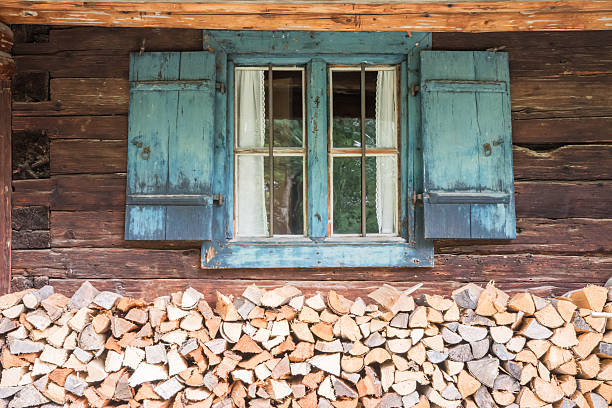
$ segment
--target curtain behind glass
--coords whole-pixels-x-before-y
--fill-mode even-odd
[[[395,158],[391,156],[377,156],[376,161],[376,210],[379,234],[396,234],[397,216],[397,206],[396,202],[397,190],[397,164]],[[397,99],[396,90],[397,83],[395,70],[391,71],[379,71],[377,75],[376,98],[376,147],[395,147],[397,139]]]
[[[237,164],[238,172],[237,178],[238,190],[238,235],[245,236],[263,236],[268,235],[266,208],[264,168],[264,156],[244,155],[239,155]],[[237,131],[239,147],[264,147],[265,137],[265,103],[264,70],[236,70],[235,80],[237,93]]]

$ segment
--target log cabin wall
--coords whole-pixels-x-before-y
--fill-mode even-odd
[[[14,26],[16,71],[13,83],[13,235],[12,268],[14,288],[48,282],[64,293],[71,293],[85,280],[91,280],[97,288],[149,297],[190,285],[214,297],[214,289],[233,294],[252,282],[271,287],[291,280],[307,291],[334,287],[356,296],[384,281],[403,287],[422,281],[428,291],[444,293],[468,281],[484,283],[493,279],[503,290],[530,288],[541,294],[557,294],[591,283],[603,283],[612,273],[612,77],[612,32],[529,32],[482,34],[433,34],[434,49],[473,50],[502,49],[510,54],[517,226],[516,241],[437,241],[434,269],[200,270],[200,243],[127,242],[123,240],[128,102],[128,54],[144,45],[147,51],[202,49],[202,32],[198,30],[22,26]]]

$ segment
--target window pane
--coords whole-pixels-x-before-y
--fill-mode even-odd
[[[245,148],[269,147],[269,70],[236,69],[236,90],[237,142],[238,147]],[[302,79],[303,71],[299,70],[285,71],[273,70],[274,147],[301,147],[303,139],[303,94]]]
[[[380,156],[378,157],[366,157],[366,234],[397,234],[397,162],[394,156]],[[334,234],[361,234],[361,157],[333,157],[333,228]]]
[[[304,217],[303,208],[303,157],[274,157],[274,235],[302,235],[304,231],[303,226]],[[270,180],[269,173],[269,158],[265,157],[264,161],[265,169],[265,177],[267,184]],[[269,189],[266,188],[266,209],[269,223],[270,210],[269,207]]]
[[[378,71],[366,71],[366,84],[365,88],[366,106],[366,148],[380,147],[391,148],[397,146],[397,76],[395,70],[382,70]],[[332,121],[333,143],[334,147],[338,148],[361,147],[361,71],[344,71],[332,70],[332,82],[333,116]]]
[[[274,147],[301,147],[303,138],[303,120],[302,107],[303,103],[302,78],[302,71],[282,71],[274,70],[273,75]],[[265,86],[268,91],[268,77],[266,76]]]

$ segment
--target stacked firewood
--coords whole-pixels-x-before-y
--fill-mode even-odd
[[[252,285],[236,298],[217,293],[214,306],[193,288],[147,302],[106,291],[100,292],[87,282],[70,298],[54,292],[51,286],[0,296],[0,339],[1,353],[0,406],[20,408],[38,406],[98,407],[113,406],[135,407],[262,408],[320,408],[499,407],[604,408],[612,404],[612,318],[612,289],[592,285],[551,300],[527,293],[507,294],[490,284],[485,288],[469,284],[453,292],[451,298],[425,294],[417,296],[416,287],[403,292],[385,284],[363,298],[351,300],[332,290],[305,297],[294,285],[265,290]]]

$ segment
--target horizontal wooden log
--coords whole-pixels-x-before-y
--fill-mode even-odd
[[[612,75],[592,75],[585,76],[526,78],[516,78],[511,83],[511,106],[513,119],[575,117],[591,117],[612,116],[612,93],[604,91],[612,86]]]
[[[51,210],[68,210],[77,211],[95,209],[124,209],[125,205],[125,189],[126,181],[125,174],[109,174],[105,175],[65,175],[54,177]]]
[[[595,254],[603,254],[612,253],[612,239],[601,239],[609,234],[612,236],[612,219],[564,219],[556,220],[537,218],[518,218],[517,223],[517,239],[509,241],[452,241],[438,241],[436,245],[437,253],[476,253],[483,254],[528,252],[532,253]],[[52,231],[52,246],[56,248],[61,247],[127,247],[136,243],[123,240],[124,224],[124,211],[85,211],[81,212],[65,211],[54,211],[51,215]],[[150,242],[147,247],[152,248]]]
[[[525,78],[520,77],[511,82],[511,102],[513,119],[536,119],[570,117],[612,117],[612,94],[606,91],[612,86],[612,75],[592,75],[588,76]],[[56,78],[50,80],[50,102],[14,102],[13,107],[15,116],[96,115],[128,115],[129,87],[127,78]]]
[[[601,165],[612,156],[612,146],[606,145],[567,145],[547,151],[537,151],[523,146],[514,146],[513,150],[514,158],[514,172],[516,180],[589,180],[612,179],[612,167]],[[51,144],[51,173],[57,174],[95,173],[96,174],[122,172],[126,172],[127,143],[123,141],[107,140],[54,140]]]
[[[612,183],[608,181],[594,182],[522,182],[515,182],[516,215],[520,217],[565,218],[579,217],[584,218],[612,218],[612,208],[609,204],[612,200]]]
[[[527,147],[513,146],[514,174],[516,180],[587,180],[612,179],[612,166],[603,164],[612,159],[612,145],[567,145],[547,151],[536,151]]]
[[[53,183],[51,179],[33,179],[31,180],[13,180],[12,183],[13,190],[12,197],[12,206],[45,206],[49,207],[51,203],[51,197],[53,190]]]
[[[606,18],[612,8],[608,1],[597,2],[579,1],[562,2],[558,1],[526,1],[514,2],[492,1],[444,3],[433,2],[411,3],[384,2],[358,3],[259,3],[186,3],[180,2],[152,3],[93,1],[85,3],[70,1],[46,1],[6,0],[0,8],[0,18],[11,24],[43,24],[141,27],[146,26],[191,28],[268,30],[275,29],[312,30],[445,31],[456,32],[542,30],[568,30],[609,29]]]
[[[90,174],[53,176],[52,180],[22,180],[12,182],[15,188],[13,205],[49,205],[51,210],[76,211],[124,209],[125,203],[125,173],[94,175]],[[516,207],[517,217],[558,218],[612,218],[612,208],[609,204],[612,200],[612,181],[586,182],[524,181],[516,181],[515,185]]]
[[[52,140],[50,147],[51,162],[51,174],[98,173],[113,173],[126,171],[127,153],[127,142],[122,140]]]
[[[63,117],[59,116],[13,116],[12,125],[13,132],[27,131],[32,132],[46,133],[50,139],[90,139],[113,140],[127,140],[127,116],[69,116]]]
[[[307,295],[312,295],[321,290],[321,281],[246,280],[218,279],[213,281],[197,279],[169,279],[151,280],[129,279],[69,279],[50,279],[49,283],[59,292],[70,297],[86,280],[99,290],[107,290],[138,298],[153,299],[161,295],[184,290],[190,286],[204,294],[206,300],[213,304],[216,300],[216,291],[229,295],[239,296],[248,285],[255,284],[260,288],[271,289],[289,283],[298,287]],[[582,288],[584,284],[569,282],[549,282],[543,285],[517,281],[513,282],[496,284],[496,287],[508,292],[515,292],[528,290],[534,294],[544,297],[559,296],[570,290]],[[335,290],[344,296],[351,298],[361,297],[365,299],[369,293],[381,286],[379,281],[333,281],[325,283],[325,290]],[[459,288],[462,283],[450,281],[446,282],[426,282],[415,292],[415,296],[425,293],[432,294],[448,295],[455,289]],[[399,289],[407,289],[423,281],[417,280],[407,280],[393,285]],[[475,281],[474,283],[484,285],[485,281]],[[163,287],[163,293],[159,291]]]
[[[127,241],[123,240],[124,234],[125,211],[120,210],[109,211],[52,211],[51,216],[51,222],[53,226],[51,230],[51,244],[53,248],[70,247],[101,247],[137,248],[168,249],[172,248],[200,250],[200,242],[182,241],[173,242],[155,241]]]
[[[607,254],[612,254],[612,219],[604,219],[570,218],[566,219],[517,218],[517,238],[513,240],[437,240],[435,244],[435,254],[495,254],[518,253],[579,255],[584,254],[598,255]]]
[[[612,267],[612,257],[566,256],[519,254],[515,255],[436,255],[434,268],[421,269],[399,268],[300,268],[298,273],[292,268],[279,268],[274,271],[275,280],[312,280],[329,281],[372,280],[394,282],[411,281],[479,281],[514,282],[517,276],[534,284],[543,284],[556,281],[564,282],[602,283],[608,276]],[[47,250],[29,251],[13,250],[13,271],[28,275],[42,275],[54,278],[91,278],[94,270],[96,279],[131,278],[136,276],[140,279],[158,279],[185,278],[206,280],[229,279],[264,279],[269,276],[269,271],[257,269],[235,269],[207,271],[200,268],[200,250],[163,250],[95,248],[57,248]]]
[[[524,144],[546,144],[551,143],[555,144],[572,143],[612,143],[612,117],[577,117],[572,118],[531,119],[525,120],[513,120],[512,124],[513,138],[513,143]]]
[[[445,254],[498,254],[517,253],[578,255],[583,254],[599,255],[612,254],[612,239],[606,238],[612,235],[612,219],[568,219],[518,218],[517,223],[517,239],[509,241],[487,241],[479,240],[473,241],[445,240],[436,242],[436,253]],[[155,241],[143,243],[123,240],[124,226],[124,212],[120,210],[114,211],[52,211],[51,216],[51,232],[52,248],[69,247],[90,247],[103,248],[108,247],[125,248],[129,247],[170,248],[180,244],[182,248],[197,249],[200,245],[193,243],[164,243]]]

